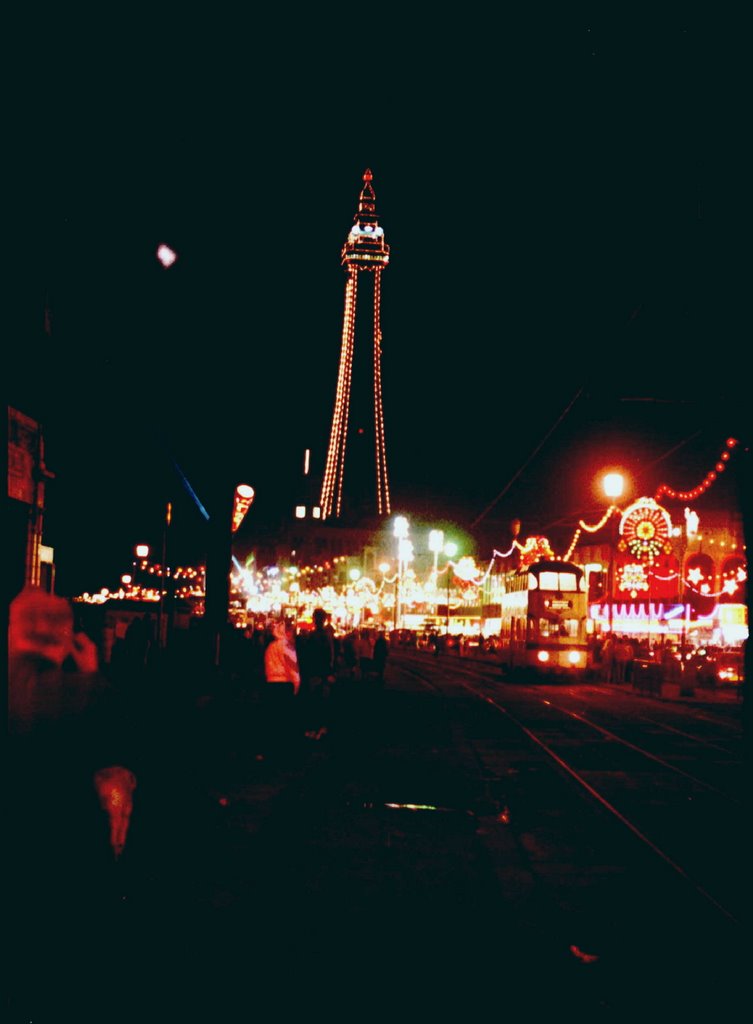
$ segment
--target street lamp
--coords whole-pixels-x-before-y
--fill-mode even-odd
[[[402,581],[403,565],[403,560],[407,552],[409,525],[407,518],[403,516],[397,516],[394,521],[393,526],[393,534],[398,542],[398,563],[396,585],[395,605],[394,616],[394,627],[396,631],[399,628],[400,618],[400,590]]]
[[[160,600],[158,610],[158,622],[157,629],[158,647],[162,649],[167,646],[167,639],[168,627],[172,604],[165,608],[165,597],[170,597],[168,586],[170,574],[167,563],[168,530],[172,520],[172,503],[168,501],[165,508],[165,518],[163,526],[162,545],[162,575],[160,585]]]
[[[436,589],[437,579],[437,572],[438,554],[442,549],[444,541],[444,535],[442,530],[431,530],[429,534],[429,548],[433,555],[432,588],[434,599],[434,614],[436,617],[437,605]]]
[[[452,567],[449,560],[456,555],[458,548],[456,543],[449,541],[444,546],[444,552],[448,559],[447,568],[447,573],[446,596],[447,600],[446,611],[446,626],[445,635],[449,637],[450,615],[450,588],[452,576]]]
[[[613,639],[613,620],[615,560],[617,519],[615,517],[610,543],[609,579],[608,584],[609,614],[609,634]],[[605,475],[603,479],[603,488],[612,505],[623,494],[624,480],[622,474],[612,472]],[[615,515],[616,510],[611,515]]]
[[[134,586],[137,586],[139,582],[139,571],[140,567],[139,562],[148,559],[151,550],[147,544],[136,544],[134,551],[136,558],[133,563],[133,582]]]
[[[687,643],[687,635],[689,624],[689,613],[690,607],[687,601],[685,581],[685,575],[688,549],[691,542],[698,535],[699,519],[697,514],[687,507],[684,511],[685,521],[685,529],[677,528],[677,534],[680,538],[679,577],[678,595],[683,608],[683,625],[681,639],[681,659],[684,667],[685,662]]]

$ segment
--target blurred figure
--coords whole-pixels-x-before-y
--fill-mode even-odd
[[[615,641],[613,636],[610,632],[604,641],[601,650],[602,680],[606,682],[612,682],[613,678],[613,668],[615,648]]]
[[[24,589],[10,604],[9,615],[8,729],[10,770],[8,840],[13,968],[10,972],[17,990],[15,1009],[25,1012],[42,980],[55,986],[46,970],[69,974],[68,984],[88,985],[92,968],[85,959],[102,939],[96,926],[113,907],[114,863],[125,851],[135,776],[127,767],[124,732],[112,688],[98,672],[97,648],[90,638],[74,629],[73,611],[67,601],[38,589]],[[88,944],[73,948],[70,939],[73,920]]]
[[[272,624],[272,638],[264,652],[264,671],[265,683],[263,701],[263,743],[266,753],[278,753],[287,751],[294,735],[297,731],[297,709],[293,700],[299,693],[301,682],[297,653],[285,621],[279,621]]]
[[[307,737],[320,739],[327,731],[324,710],[324,702],[335,679],[335,653],[334,632],[328,622],[327,612],[321,608],[316,608],[312,615],[314,627],[302,641],[302,673]]]
[[[358,660],[356,651],[357,631],[351,631],[343,637],[341,646],[342,652],[343,663],[347,677],[351,680],[357,681],[359,677]]]
[[[613,671],[613,681],[617,683],[623,683],[628,681],[628,668],[632,663],[634,655],[633,648],[627,636],[620,636],[617,640],[614,648]]]
[[[373,679],[374,671],[374,639],[370,630],[362,627],[356,643],[356,648],[359,664],[361,678],[365,683]]]
[[[146,667],[153,640],[153,631],[151,617],[148,613],[141,617],[135,617],[127,628],[124,641],[126,662],[129,670],[143,671]]]
[[[379,631],[374,642],[373,653],[373,662],[376,681],[379,686],[383,686],[386,662],[389,654],[389,646],[384,632]]]

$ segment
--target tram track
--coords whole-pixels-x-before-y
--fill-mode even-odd
[[[527,713],[536,702],[560,717],[546,722],[546,727],[528,725],[508,707],[511,702],[488,690],[489,678],[472,666],[453,663],[436,667],[436,671],[450,670],[456,685],[501,714],[542,754],[546,761],[632,836],[648,852],[716,913],[732,924],[740,924],[741,912],[734,904],[734,889],[720,884],[718,869],[723,866],[717,857],[701,857],[691,846],[694,829],[712,826],[722,848],[732,848],[738,835],[737,820],[741,813],[741,801],[718,787],[606,728],[541,695],[534,687],[515,687]],[[602,765],[596,771],[586,758],[595,756],[581,733],[560,735],[565,722],[576,722],[579,728],[589,730],[602,740],[612,755],[607,768]],[[668,776],[677,777],[689,791],[680,792],[674,801],[675,791],[670,785],[667,799],[641,814],[641,801],[656,803]],[[613,760],[615,751],[622,749],[656,766],[645,778],[632,763]],[[441,693],[443,687],[424,670],[431,667],[409,658],[410,672]],[[585,766],[572,756],[586,750]],[[698,737],[688,734],[685,739],[690,742],[701,742]],[[658,786],[655,770],[665,776]],[[602,759],[605,748],[603,744],[597,755]]]

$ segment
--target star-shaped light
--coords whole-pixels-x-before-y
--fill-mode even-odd
[[[696,585],[700,584],[704,577],[701,569],[696,567],[689,569],[687,576],[688,581],[693,584]]]
[[[737,582],[733,579],[729,579],[724,581],[723,586],[723,591],[731,595],[737,591],[738,587]]]

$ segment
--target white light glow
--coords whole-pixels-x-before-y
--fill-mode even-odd
[[[156,254],[158,259],[165,269],[169,268],[177,260],[177,254],[168,246],[164,244],[160,244]]]

